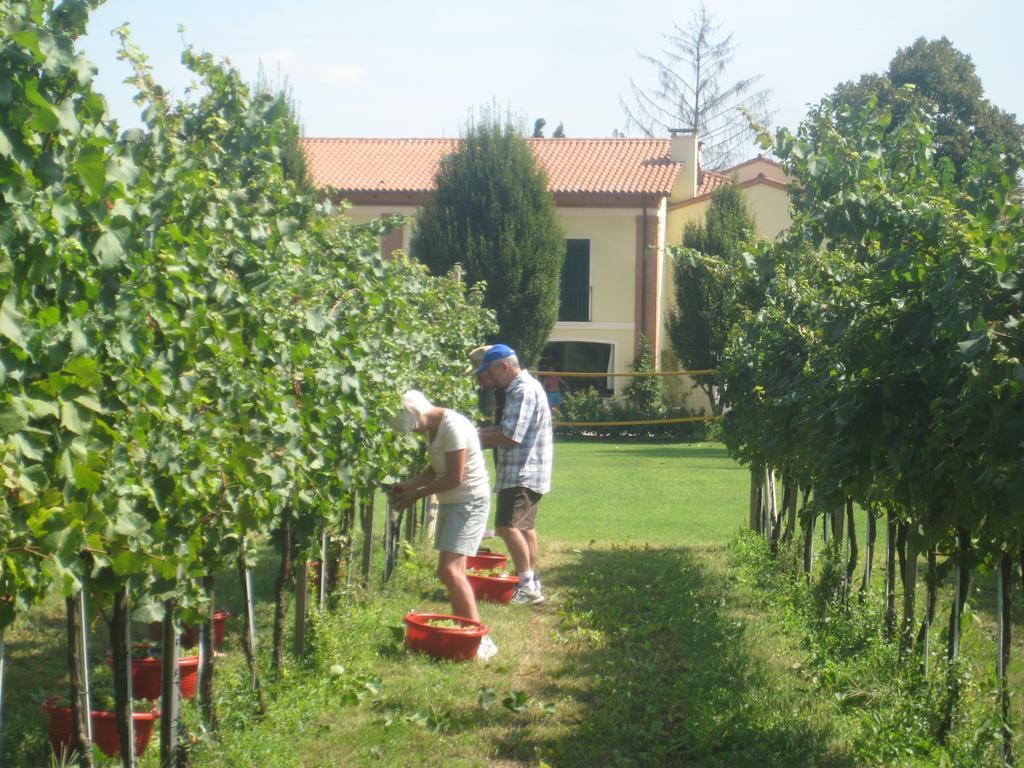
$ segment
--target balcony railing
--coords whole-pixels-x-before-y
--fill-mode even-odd
[[[561,297],[558,316],[558,321],[583,322],[591,322],[591,288],[587,286],[580,287],[562,286],[561,291]]]

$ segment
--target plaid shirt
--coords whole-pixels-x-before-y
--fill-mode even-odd
[[[498,446],[497,454],[496,490],[524,486],[542,495],[550,490],[553,453],[553,439],[551,414],[546,395],[541,384],[523,369],[506,389],[506,399],[500,430],[507,437],[517,442],[517,446]]]

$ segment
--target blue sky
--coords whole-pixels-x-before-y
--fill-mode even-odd
[[[495,101],[528,119],[544,116],[550,130],[561,121],[571,137],[602,137],[625,125],[619,98],[629,93],[629,79],[652,85],[652,69],[638,58],[637,51],[657,55],[673,22],[686,26],[697,6],[697,1],[518,0],[515,4],[464,0],[351,2],[344,0],[244,0],[109,0],[93,16],[82,47],[99,68],[98,86],[124,128],[139,123],[124,65],[116,60],[116,43],[109,30],[128,21],[136,43],[150,56],[158,80],[180,96],[190,81],[178,62],[184,41],[228,60],[254,81],[260,61],[269,75],[286,74],[297,101],[307,136],[412,137],[458,136],[470,108]],[[1024,3],[1019,0],[980,0],[972,4],[939,0],[807,0],[722,0],[707,3],[723,33],[733,32],[737,53],[727,81],[762,73],[764,86],[770,88],[775,124],[795,127],[807,110],[839,82],[885,69],[896,50],[920,36],[934,38],[944,35],[972,57],[990,100],[1024,120],[1024,92],[1019,79]]]

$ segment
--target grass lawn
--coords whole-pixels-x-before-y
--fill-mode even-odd
[[[542,540],[572,544],[638,543],[654,546],[724,544],[747,522],[749,472],[731,460],[721,444],[557,443],[552,493],[541,502],[538,532]]]
[[[873,756],[872,739],[885,740],[867,729],[874,695],[884,704],[896,700],[865,686],[860,699],[835,694],[847,669],[835,661],[811,663],[814,650],[799,631],[793,608],[779,597],[768,598],[763,579],[739,566],[729,544],[746,523],[749,475],[716,444],[598,444],[565,442],[557,444],[554,489],[540,507],[541,567],[548,601],[537,607],[480,605],[500,651],[488,663],[441,663],[404,651],[401,618],[407,610],[446,610],[445,597],[434,574],[435,555],[426,543],[410,551],[386,586],[375,575],[372,593],[344,596],[335,612],[315,617],[308,657],[289,661],[284,678],[274,681],[265,667],[267,714],[258,716],[253,705],[238,639],[241,612],[234,575],[226,574],[218,583],[218,603],[234,612],[216,680],[221,738],[202,737],[193,706],[184,707],[192,742],[190,765],[199,767],[386,766],[614,766],[825,766],[941,764],[914,751],[896,761]],[[47,766],[38,700],[61,689],[63,672],[61,604],[54,600],[8,635],[9,671],[5,705],[5,765]],[[980,659],[975,674],[983,679],[985,654],[995,655],[984,594],[979,594],[978,621],[965,635],[965,646]],[[263,648],[268,644],[273,562],[268,559],[257,580]],[[157,766],[155,743],[140,768]],[[881,668],[878,686],[899,684]],[[103,621],[96,626],[97,643],[102,643]],[[970,765],[987,765],[987,752]]]

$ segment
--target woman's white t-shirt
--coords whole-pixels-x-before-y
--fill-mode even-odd
[[[428,455],[430,466],[438,477],[445,476],[447,469],[447,460],[446,453],[465,449],[466,453],[462,484],[452,489],[437,493],[438,503],[462,502],[490,495],[489,481],[476,427],[464,416],[454,411],[445,409],[438,428],[436,438],[428,445]]]

